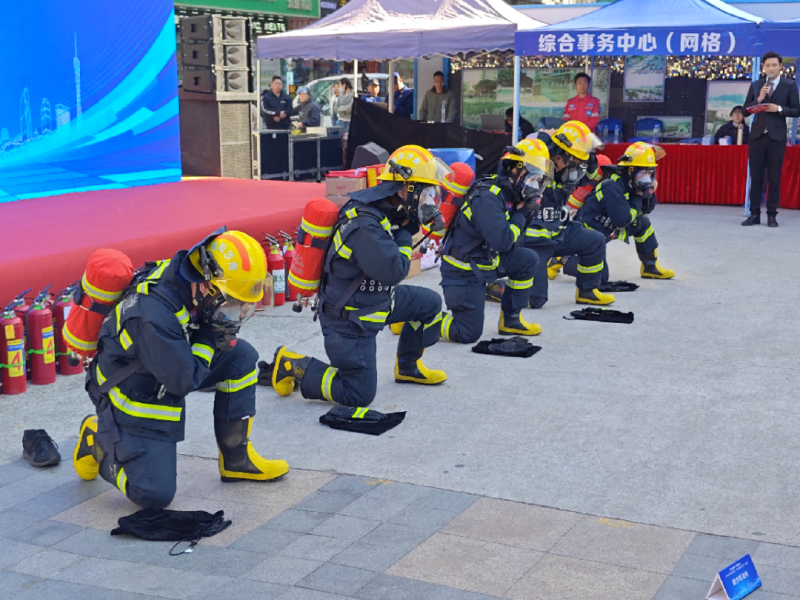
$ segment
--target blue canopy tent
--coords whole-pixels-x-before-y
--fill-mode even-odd
[[[765,31],[758,26],[765,20],[735,8],[719,0],[617,0],[603,8],[568,21],[533,30],[518,30],[515,36],[515,82],[519,81],[520,56],[556,56],[569,55],[592,56],[693,55],[716,56],[754,56],[753,79],[758,78]],[[515,132],[518,128],[519,88],[517,84],[514,101]]]

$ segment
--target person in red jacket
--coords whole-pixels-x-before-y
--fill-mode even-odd
[[[567,101],[563,116],[563,120],[577,120],[587,125],[592,132],[594,132],[599,122],[600,110],[600,103],[599,99],[589,94],[589,89],[591,78],[585,73],[581,72],[575,76],[574,83],[577,95]]]

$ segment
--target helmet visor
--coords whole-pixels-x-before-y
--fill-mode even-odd
[[[528,201],[541,197],[549,182],[552,181],[552,165],[550,165],[550,171],[527,164],[526,165],[526,174],[522,177],[520,193],[523,200]]]
[[[225,297],[225,301],[216,307],[213,312],[210,319],[210,326],[218,328],[225,328],[233,326],[239,327],[253,316],[257,305],[257,302],[244,302],[235,298],[223,294]]]
[[[272,276],[268,274],[265,278],[257,279],[213,279],[212,283],[229,298],[238,300],[242,302],[259,303],[262,299],[266,289],[272,289]]]
[[[437,216],[441,217],[440,208],[444,196],[442,188],[438,186],[429,185],[424,187],[419,193],[417,207],[417,215],[420,225],[428,225],[435,221]]]

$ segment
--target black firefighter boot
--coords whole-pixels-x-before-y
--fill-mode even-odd
[[[228,422],[215,419],[214,424],[215,434],[219,449],[219,469],[222,482],[229,482],[247,480],[264,481],[276,479],[289,472],[289,465],[284,460],[267,460],[260,456],[253,448],[249,439],[253,418],[249,417],[244,419]]]
[[[272,380],[272,386],[279,395],[284,396],[290,395],[302,380],[311,361],[310,357],[291,352],[287,347],[283,346],[276,351],[273,363]]]
[[[642,263],[640,273],[642,278],[665,279],[672,279],[675,275],[674,270],[665,269],[660,266],[657,259],[657,250],[655,250],[651,253],[641,253],[639,257]]]
[[[539,335],[542,330],[540,325],[534,323],[530,323],[523,319],[520,311],[501,311],[498,327],[498,331],[500,335],[515,335],[532,336]]]

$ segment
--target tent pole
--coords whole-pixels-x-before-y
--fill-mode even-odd
[[[798,117],[793,118],[790,133],[791,134],[790,145],[796,145],[797,132],[798,124]],[[796,58],[796,65],[800,62],[800,58]],[[798,70],[796,66],[795,71],[796,69],[795,77],[797,80],[797,72]],[[800,82],[798,82],[798,88],[800,91]]]
[[[590,59],[589,68],[590,83],[589,86],[589,94],[592,94],[593,90],[594,70],[594,56],[592,55]]]
[[[520,79],[521,69],[521,63],[520,56],[515,54],[514,59],[514,85],[513,108],[512,145],[516,145],[519,141],[519,120],[520,116],[519,112],[520,108],[520,87],[521,83]]]
[[[394,60],[389,60],[389,86],[387,86],[388,111],[391,113],[394,113],[395,106],[394,105],[394,86],[395,82],[394,77]]]
[[[751,176],[748,158],[748,164],[746,188],[744,204],[744,216],[750,216],[750,198]],[[756,56],[753,60],[752,81],[755,82],[758,80],[760,73],[760,57]],[[753,113],[750,118],[750,127],[752,132],[752,127],[755,116]]]
[[[353,65],[353,82],[354,98],[358,98],[359,89],[358,88],[358,60],[354,58]]]

